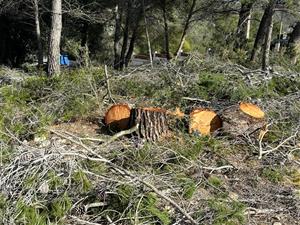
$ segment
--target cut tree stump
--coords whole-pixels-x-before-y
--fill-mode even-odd
[[[265,114],[258,106],[250,103],[240,103],[240,104],[229,107],[224,110],[221,114],[221,118],[223,122],[223,132],[230,135],[235,137],[245,135],[250,135],[254,133],[262,128],[266,125]]]
[[[115,131],[120,131],[125,130],[129,128],[129,123],[131,110],[130,107],[126,104],[118,104],[111,106],[106,113],[105,116],[104,120],[107,127],[109,127],[110,130]]]
[[[201,135],[210,135],[215,131],[221,128],[222,126],[222,121],[220,117],[213,111],[209,109],[201,108],[197,108],[199,109],[194,109],[190,114],[189,129],[189,133],[197,133]]]
[[[159,108],[137,108],[131,110],[130,120],[129,127],[132,127],[139,123],[139,127],[136,133],[140,139],[141,138],[145,139],[149,141],[155,141],[159,140],[161,136],[167,135],[169,128],[168,124],[167,111],[163,109]]]

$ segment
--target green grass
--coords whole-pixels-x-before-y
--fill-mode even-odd
[[[96,69],[78,70],[64,73],[58,77],[50,77],[38,76],[27,78],[24,82],[10,86],[5,86],[0,89],[0,97],[2,106],[0,110],[0,134],[0,138],[9,142],[10,138],[2,133],[10,132],[21,140],[30,139],[35,135],[42,132],[42,128],[56,121],[68,121],[74,118],[82,117],[86,116],[97,109],[97,105],[101,104],[95,96],[92,85],[97,89],[103,87],[103,71],[100,67]]]
[[[268,180],[274,183],[278,183],[283,181],[284,176],[284,172],[279,168],[275,168],[275,167],[273,168],[264,168],[262,172],[262,176],[266,178]]]
[[[238,225],[245,224],[246,220],[244,213],[245,207],[245,205],[239,202],[235,201],[229,201],[226,199],[214,198],[209,200],[209,205],[210,209],[214,212],[213,221],[212,225]]]
[[[48,221],[52,223],[61,225],[64,224],[64,217],[66,216],[72,205],[71,200],[66,193],[56,198],[49,202],[49,205],[44,205],[40,202],[37,202],[29,204],[25,203],[23,199],[19,199],[16,206],[17,210],[17,215],[16,222],[19,224],[27,224],[42,225],[49,224]]]
[[[214,175],[210,176],[208,179],[208,183],[213,186],[218,188],[222,186],[223,182],[220,178]]]

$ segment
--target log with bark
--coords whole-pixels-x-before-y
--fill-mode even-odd
[[[129,121],[130,117],[131,109],[127,104],[115,104],[108,109],[105,115],[104,121],[106,126],[112,131],[118,131],[125,130],[129,128]]]
[[[167,135],[169,128],[168,124],[167,111],[163,109],[159,108],[137,108],[131,110],[130,118],[129,127],[132,127],[138,124],[139,124],[139,127],[136,133],[139,138],[141,138],[145,139],[149,141],[155,141],[159,140],[162,136]]]
[[[190,113],[189,128],[189,133],[196,133],[200,135],[210,135],[214,132],[222,127],[222,122],[221,118],[217,115],[217,113],[209,109],[203,108],[197,108],[199,109],[195,109]]]
[[[241,103],[227,108],[223,110],[220,116],[222,120],[223,124],[223,128],[222,129],[225,134],[228,134],[234,137],[253,134],[258,131],[266,125],[265,114],[258,106],[250,103],[245,103]]]

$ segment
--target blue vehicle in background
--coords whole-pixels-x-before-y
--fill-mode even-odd
[[[69,67],[70,66],[70,62],[69,58],[67,54],[61,54],[60,57],[60,65],[66,66]]]

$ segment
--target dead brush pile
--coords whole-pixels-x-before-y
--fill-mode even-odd
[[[174,224],[271,224],[277,222],[284,224],[297,224],[300,220],[300,202],[299,198],[300,180],[300,89],[299,75],[287,76],[283,72],[265,74],[261,71],[255,71],[236,65],[225,64],[221,65],[202,60],[194,56],[184,62],[154,68],[142,67],[119,73],[109,72],[105,78],[103,70],[79,71],[52,80],[36,77],[15,86],[5,86],[1,88],[0,131],[1,140],[0,183],[0,223],[7,224]],[[178,106],[188,114],[195,108],[208,107],[218,111],[234,104],[240,101],[248,101],[259,105],[267,115],[267,129],[262,139],[249,135],[234,137],[218,134],[211,136],[201,136],[189,134],[184,124],[170,135],[155,142],[148,142],[131,135],[137,128],[110,134],[101,122],[105,111],[113,102],[124,103],[137,107],[159,107],[173,110]],[[111,96],[107,95],[107,85],[109,79],[110,86]]]

